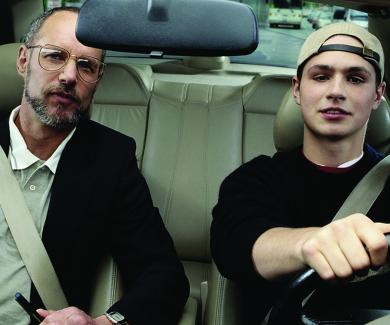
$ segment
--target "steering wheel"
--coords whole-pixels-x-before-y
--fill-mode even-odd
[[[327,282],[321,279],[314,269],[308,268],[298,274],[290,283],[284,293],[273,307],[269,315],[267,325],[278,325],[282,324],[297,325],[305,324],[302,320],[303,311],[302,304],[305,298],[315,290],[323,287],[327,285]],[[385,235],[389,248],[388,259],[385,265],[381,267],[377,272],[370,269],[368,275],[361,277],[355,275],[351,282],[360,281],[386,273],[390,271],[390,233]],[[373,319],[380,318],[386,315],[390,314],[390,311],[386,311],[372,310],[369,316]],[[310,324],[316,324],[315,321]],[[375,324],[375,321],[369,324]],[[330,322],[326,322],[326,324],[330,324]]]

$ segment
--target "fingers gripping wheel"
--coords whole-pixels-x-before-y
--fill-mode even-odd
[[[282,324],[297,325],[301,325],[307,323],[302,320],[303,312],[302,303],[314,290],[319,289],[327,285],[327,282],[322,280],[314,270],[310,268],[305,270],[296,276],[294,280],[289,285],[275,305],[273,307],[270,313],[267,325],[278,325]],[[390,257],[388,253],[388,258],[386,264],[376,271],[370,269],[367,275],[363,276],[355,276],[350,282],[364,281],[369,278],[384,274],[390,271]],[[375,319],[385,315],[378,313],[375,309],[369,316]],[[390,234],[386,234],[387,243],[390,249]],[[313,321],[309,324],[317,324],[317,322]],[[343,324],[350,324],[347,322],[343,322]],[[325,324],[332,324],[328,322]]]

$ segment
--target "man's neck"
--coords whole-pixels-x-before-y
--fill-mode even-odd
[[[303,153],[306,158],[315,164],[330,167],[337,167],[345,163],[361,156],[363,151],[364,138],[346,139],[336,141],[332,141],[327,139],[313,139],[308,137],[304,137],[303,148]]]
[[[42,160],[47,160],[54,152],[71,131],[72,130],[57,130],[44,124],[34,115],[35,113],[30,109],[22,105],[18,114],[15,120],[15,124],[23,137],[29,151]]]

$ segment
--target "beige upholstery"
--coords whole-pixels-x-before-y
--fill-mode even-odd
[[[284,95],[279,109],[276,116],[274,126],[273,132],[274,138],[274,142],[275,146],[278,151],[287,151],[292,149],[302,144],[303,138],[303,122],[300,111],[300,107],[296,104],[293,98],[291,88],[286,91]]]
[[[89,310],[89,314],[94,317],[101,315],[114,303],[122,296],[121,283],[121,278],[117,268],[110,256],[107,256],[101,265],[101,269],[97,271],[96,287],[94,289],[92,296],[93,296]],[[178,325],[196,325],[197,308],[198,304],[196,300],[190,297],[185,305],[183,313]]]
[[[192,295],[201,305],[201,294],[201,282],[209,280],[211,272],[211,258],[209,248],[209,228],[211,220],[211,211],[216,202],[220,183],[228,173],[241,164],[242,124],[243,109],[242,104],[242,88],[237,86],[219,86],[156,81],[151,95],[147,137],[142,170],[150,187],[154,202],[159,208],[165,223],[173,239],[190,281]]]
[[[211,266],[210,276],[208,282],[208,290],[207,299],[204,312],[204,325],[244,325],[244,318],[240,288],[234,282],[223,277],[217,269],[213,262]]]
[[[246,162],[260,154],[273,155],[276,151],[274,146],[272,137],[274,120],[284,94],[291,86],[291,76],[275,75],[270,76],[258,76],[250,83],[244,87],[243,99],[245,112],[244,119],[244,134],[243,161]]]
[[[290,150],[302,144],[303,138],[303,122],[300,111],[300,107],[295,102],[293,98],[291,88],[284,96],[276,117],[274,128],[274,143],[278,151],[285,151]],[[367,128],[366,141],[376,149],[384,153],[388,152],[390,145],[390,116],[389,107],[387,102],[384,98],[378,108],[372,112]]]
[[[381,104],[376,110],[372,112],[367,128],[367,133],[366,135],[368,143],[378,150],[384,153],[388,153],[390,148],[390,112],[389,105],[386,99],[383,97]]]
[[[189,56],[184,58],[183,63],[186,66],[198,69],[216,70],[225,69],[227,68],[230,63],[230,58],[226,56],[212,57],[193,57]]]
[[[120,64],[111,63],[106,65],[103,77],[94,96],[94,101],[91,113],[91,118],[96,121],[134,138],[137,144],[136,155],[139,163],[142,159],[143,148],[146,130],[147,112],[147,108],[150,95],[151,80],[150,78],[151,70],[147,71],[142,71]]]
[[[11,44],[0,45],[1,70],[0,87],[0,119],[6,115],[14,108],[20,104],[23,90],[23,80],[21,76],[17,73],[16,66],[16,62],[18,50],[21,44],[17,43],[11,43]]]
[[[151,82],[150,81],[150,70],[135,69],[131,67],[119,64],[112,63],[106,65],[104,74],[95,95],[91,118],[96,121],[132,137],[136,140],[137,148],[136,154],[140,166],[141,165],[146,131]],[[90,313],[95,316],[100,315],[110,306],[119,299],[122,293],[121,286],[121,278],[116,266],[111,257],[107,256],[106,260],[102,263],[101,268],[97,273],[97,285],[94,289],[93,299],[91,303]],[[191,297],[187,302],[179,325],[195,325],[197,312],[198,302]]]

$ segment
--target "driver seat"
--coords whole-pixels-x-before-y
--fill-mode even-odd
[[[283,98],[282,102],[276,115],[274,126],[274,143],[277,151],[289,151],[303,144],[303,120],[300,112],[300,108],[295,102],[292,95],[292,90],[290,89]],[[366,142],[380,152],[384,154],[388,153],[390,142],[390,112],[388,102],[383,97],[381,102],[377,109],[372,112],[367,127]],[[369,325],[384,325],[390,324],[390,316],[387,311],[376,310],[367,310],[366,316],[371,318],[380,317],[364,324]],[[300,281],[304,281],[305,276],[301,276]]]

